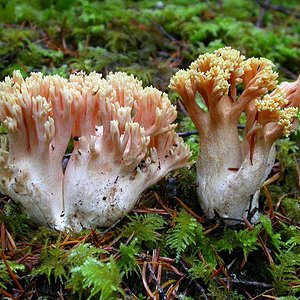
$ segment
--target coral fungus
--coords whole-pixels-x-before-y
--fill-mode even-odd
[[[81,73],[71,75],[68,80],[57,75],[44,76],[40,73],[34,73],[25,80],[17,70],[11,78],[7,77],[0,85],[0,120],[8,130],[9,152],[3,142],[0,151],[0,191],[22,205],[32,219],[38,223],[59,229],[70,228],[76,231],[86,228],[110,225],[133,208],[144,190],[174,169],[185,166],[189,156],[189,151],[174,131],[176,125],[172,124],[176,117],[176,111],[165,94],[152,87],[143,88],[140,81],[123,73],[109,74],[105,80],[95,72],[88,75]],[[71,137],[73,138],[73,151],[64,173],[61,165]]]
[[[171,80],[170,88],[177,91],[199,132],[200,136],[200,152],[197,162],[198,193],[201,206],[210,218],[218,215],[229,223],[234,223],[247,216],[254,216],[253,221],[257,218],[258,198],[258,191],[262,183],[271,171],[275,158],[274,143],[279,137],[289,135],[296,121],[297,112],[300,105],[300,78],[292,83],[285,82],[277,86],[277,73],[273,71],[273,63],[264,58],[252,58],[246,59],[240,52],[229,47],[216,50],[213,54],[200,55],[198,59],[192,63],[188,69],[178,71]],[[239,135],[238,124],[241,114],[245,114],[247,121],[243,136]],[[202,101],[201,109],[197,101]]]

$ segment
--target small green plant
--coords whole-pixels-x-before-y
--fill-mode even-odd
[[[118,267],[115,261],[111,258],[109,262],[104,263],[99,260],[99,255],[107,252],[88,244],[80,244],[77,248],[73,249],[69,254],[67,259],[70,276],[68,280],[68,286],[72,288],[73,292],[79,295],[80,300],[84,292],[89,295],[88,299],[90,299],[94,296],[99,296],[99,299],[117,299],[117,295],[124,293],[120,286],[123,276]]]
[[[110,261],[105,263],[91,257],[88,257],[83,264],[75,267],[70,270],[71,274],[71,279],[69,283],[73,286],[73,291],[75,292],[79,291],[82,295],[82,289],[88,289],[90,290],[88,299],[92,299],[94,296],[98,296],[100,300],[109,299],[119,299],[119,295],[125,295],[121,285],[123,275],[120,271],[115,260],[110,259]]]
[[[270,270],[272,274],[274,281],[274,285],[279,295],[284,295],[285,291],[291,294],[295,294],[300,292],[299,281],[299,277],[298,277],[296,269],[299,268],[300,260],[299,253],[288,252],[277,255],[277,263],[272,266]]]
[[[9,274],[6,266],[2,260],[0,260],[0,289],[2,289],[6,290],[11,283],[12,283],[12,279]],[[17,273],[21,273],[25,271],[25,266],[21,264],[16,263],[12,261],[7,261],[8,265],[12,272]]]
[[[137,240],[135,239],[128,245],[121,243],[119,249],[121,258],[117,262],[120,269],[121,270],[123,270],[124,274],[127,278],[134,273],[138,275],[138,277],[140,273],[140,269],[139,266],[137,262],[137,256],[140,251],[140,249],[136,246],[136,242]]]
[[[32,272],[33,277],[34,276],[40,275],[44,275],[48,278],[48,282],[50,285],[52,276],[54,277],[54,281],[55,283],[59,280],[62,284],[67,277],[66,266],[66,258],[67,254],[65,250],[60,246],[61,242],[59,237],[55,245],[48,246],[48,243],[46,243],[41,252],[41,265]]]
[[[145,214],[141,215],[127,216],[130,222],[123,227],[122,232],[122,236],[126,238],[133,237],[136,239],[136,243],[139,244],[143,243],[151,249],[155,243],[161,240],[161,234],[158,232],[163,229],[166,222],[162,216],[154,214]]]
[[[189,248],[196,246],[201,240],[203,236],[202,227],[200,223],[198,223],[196,219],[188,214],[186,211],[182,210],[174,217],[172,221],[175,226],[167,232],[166,246],[175,251],[176,255],[176,260],[178,261],[181,255]]]
[[[274,246],[277,251],[280,251],[281,245],[283,244],[281,239],[281,235],[278,231],[278,233],[275,233],[273,229],[271,220],[265,215],[261,215],[260,217],[260,221],[264,229],[270,238],[271,240],[272,245]]]

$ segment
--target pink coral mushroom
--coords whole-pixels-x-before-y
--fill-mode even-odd
[[[38,223],[59,229],[70,228],[75,231],[98,226],[109,226],[133,208],[143,191],[174,169],[186,166],[190,154],[188,149],[174,131],[176,125],[171,123],[176,119],[176,111],[165,94],[152,87],[143,88],[140,81],[123,73],[110,74],[105,79],[95,72],[88,75],[81,73],[73,75],[67,80],[57,75],[45,76],[39,73],[34,73],[24,80],[17,70],[11,78],[7,78],[0,85],[0,120],[8,130],[9,152],[3,142],[0,151],[0,191],[22,205],[32,219]],[[74,148],[69,162],[64,173],[61,163],[71,137],[74,137]]]

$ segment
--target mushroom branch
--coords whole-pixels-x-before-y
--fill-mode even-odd
[[[143,88],[140,81],[123,73],[111,74],[105,79],[95,72],[88,75],[82,73],[72,74],[68,80],[57,75],[44,76],[40,73],[34,73],[24,80],[19,71],[14,71],[12,78],[8,77],[0,85],[0,121],[8,130],[8,142],[1,138],[0,145],[0,192],[10,196],[14,200],[23,206],[31,218],[38,223],[57,229],[71,228],[76,231],[86,228],[110,225],[132,209],[145,189],[156,182],[172,170],[186,165],[190,154],[188,149],[174,131],[176,125],[172,124],[176,117],[176,111],[166,95],[152,87]],[[73,140],[73,150],[65,171],[63,173],[62,162],[71,137]]]
[[[170,88],[176,91],[180,96],[184,105],[197,128],[200,136],[200,151],[196,166],[197,166],[198,194],[200,203],[209,218],[213,218],[216,214],[230,223],[235,223],[248,216],[253,221],[257,221],[258,199],[260,186],[271,171],[275,158],[274,141],[283,136],[288,136],[293,129],[298,125],[296,118],[300,104],[300,77],[293,83],[284,82],[277,86],[278,74],[273,71],[274,64],[265,58],[252,58],[246,59],[240,52],[229,47],[224,47],[213,52],[202,55],[185,70],[180,70],[171,79]],[[243,133],[239,132],[237,125],[242,115],[246,116],[246,128]]]
[[[74,230],[98,226],[109,226],[130,211],[138,201],[143,191],[174,169],[186,166],[190,154],[188,149],[174,131],[175,125],[171,123],[176,119],[176,111],[165,94],[152,87],[143,88],[141,82],[135,78],[124,73],[109,74],[106,79],[100,79],[98,74],[93,73],[88,76],[76,77],[71,76],[70,80],[81,81],[83,100],[82,110],[74,125],[73,136],[79,137],[77,142],[74,142],[74,149],[67,167],[65,175],[64,190],[65,205],[66,223]]]

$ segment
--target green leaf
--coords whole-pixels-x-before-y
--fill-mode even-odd
[[[197,262],[199,263],[194,263],[192,267],[189,271],[189,272],[194,279],[202,279],[207,283],[209,282],[211,278],[210,277],[214,268],[214,266],[210,264],[205,264],[201,262]]]
[[[235,247],[237,247],[236,238],[236,232],[226,227],[225,226],[224,231],[222,237],[215,241],[214,245],[217,251],[228,251],[230,255],[232,252]]]

